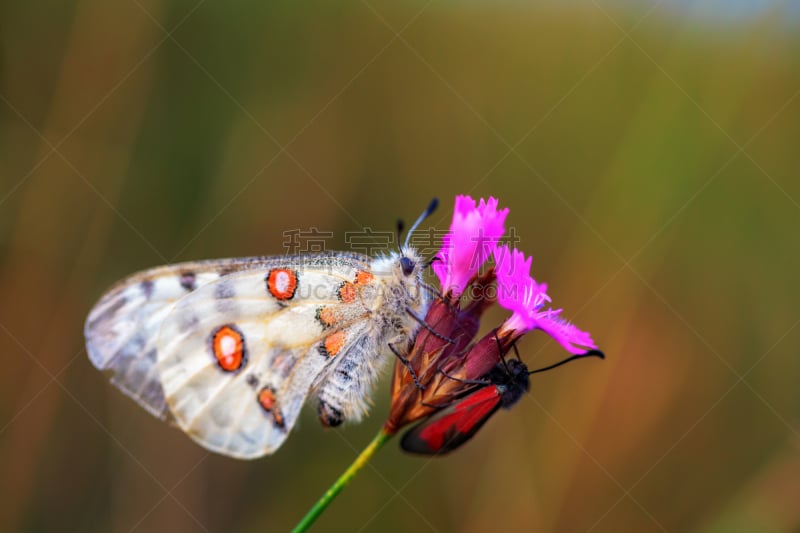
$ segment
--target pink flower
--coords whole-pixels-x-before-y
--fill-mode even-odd
[[[580,330],[560,317],[561,309],[555,310],[551,309],[541,310],[552,299],[546,294],[547,284],[538,284],[530,275],[532,257],[526,258],[520,250],[511,250],[506,246],[496,247],[494,253],[497,281],[497,299],[499,304],[512,312],[512,316],[503,323],[499,332],[513,332],[515,336],[520,336],[533,329],[539,329],[547,333],[571,353],[580,354],[596,347],[589,333]]]
[[[508,208],[497,210],[498,200],[492,197],[487,201],[481,198],[478,206],[470,196],[458,195],[455,200],[453,219],[448,233],[444,236],[442,246],[432,267],[440,281],[443,292],[457,297],[461,295],[471,279],[496,248],[498,241],[505,231],[504,222],[509,212]]]
[[[504,231],[504,222],[509,209],[497,210],[498,201],[494,198],[478,203],[468,196],[457,196],[452,224],[432,267],[441,282],[442,294],[433,299],[424,319],[425,326],[417,333],[409,350],[396,361],[393,379],[390,413],[383,430],[390,436],[406,425],[427,417],[469,394],[477,383],[490,383],[489,375],[501,364],[507,371],[506,356],[524,334],[534,329],[543,330],[574,355],[550,366],[532,371],[537,372],[558,366],[579,356],[603,356],[589,335],[560,318],[561,310],[544,309],[550,301],[546,285],[537,283],[530,275],[532,259],[516,249],[497,245]],[[483,314],[496,302],[513,313],[505,322],[476,340]],[[490,255],[494,255],[495,268],[490,268],[480,275],[475,275]],[[468,289],[470,299],[459,298]],[[472,421],[471,427],[475,430],[481,425]],[[495,389],[485,389],[494,394]]]

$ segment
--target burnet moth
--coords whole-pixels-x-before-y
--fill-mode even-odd
[[[402,449],[411,453],[425,455],[442,455],[452,452],[470,440],[495,412],[501,408],[510,409],[529,389],[529,375],[549,370],[579,358],[590,356],[604,358],[604,354],[598,350],[592,350],[583,354],[572,356],[552,365],[531,371],[520,359],[503,360],[480,380],[470,382],[474,387],[409,430],[403,436],[401,442]]]

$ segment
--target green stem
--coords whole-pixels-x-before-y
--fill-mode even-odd
[[[356,474],[361,469],[362,469],[371,458],[393,435],[393,433],[389,433],[382,429],[359,455],[349,467],[333,484],[308,512],[292,531],[292,533],[301,533],[307,531],[308,529],[333,500],[344,488]]]

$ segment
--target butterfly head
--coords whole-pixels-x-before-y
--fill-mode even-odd
[[[412,275],[415,271],[417,262],[410,258],[405,256],[404,256],[399,259],[401,269],[403,274],[407,277]]]
[[[421,280],[424,270],[427,265],[424,259],[412,248],[406,247],[400,252],[394,252],[384,259],[385,268],[390,271],[393,278],[406,284],[414,284],[416,280]]]
[[[438,200],[434,198],[422,214],[418,218],[409,230],[402,246],[399,246],[400,240],[400,235],[403,229],[403,224],[402,220],[398,220],[397,230],[398,246],[400,253],[399,262],[400,272],[404,276],[408,278],[413,276],[420,277],[425,265],[422,264],[421,258],[414,249],[409,247],[409,243],[413,233],[427,217],[431,215],[436,209],[438,205]]]

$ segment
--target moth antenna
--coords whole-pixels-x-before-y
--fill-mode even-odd
[[[498,352],[500,356],[503,365],[508,375],[512,374],[511,373],[502,350],[502,345],[499,338],[497,334],[497,328],[493,332],[494,337],[498,348]]]
[[[423,221],[435,211],[438,206],[438,198],[433,198],[430,203],[426,209],[418,218],[411,227],[408,232],[404,243],[402,248],[407,248],[412,234]]]
[[[513,348],[516,356],[517,360],[521,362],[521,358],[518,350],[516,340],[512,345]]]
[[[574,355],[554,364],[541,368],[531,371],[527,374],[532,374],[545,371],[550,370],[565,364],[572,361],[580,358],[584,358],[589,356],[593,356],[597,357],[601,359],[605,359],[605,356],[603,352],[599,350],[591,350],[583,354]]]

